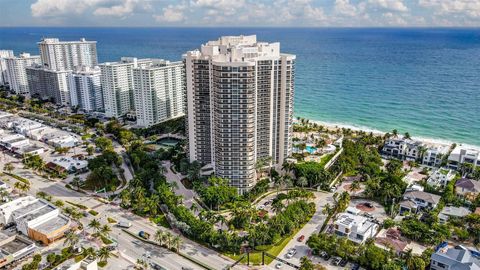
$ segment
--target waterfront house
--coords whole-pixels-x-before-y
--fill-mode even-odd
[[[480,150],[463,146],[460,145],[455,147],[450,154],[448,158],[447,165],[450,169],[457,170],[461,169],[461,165],[465,163],[472,164],[473,167],[480,166]]]
[[[457,196],[464,198],[471,201],[475,200],[478,195],[479,195],[480,191],[480,182],[475,180],[464,178],[462,178],[457,181],[455,185],[455,189]]]
[[[410,160],[415,161],[420,159],[421,155],[421,147],[423,147],[423,143],[419,141],[415,141],[410,139],[400,138],[392,138],[387,140],[383,147],[381,152],[384,156],[389,157],[397,158],[401,160]]]
[[[444,146],[434,146],[427,148],[424,154],[423,153],[422,164],[424,165],[432,167],[440,167],[443,160],[446,156],[448,154],[449,148],[450,147]]]

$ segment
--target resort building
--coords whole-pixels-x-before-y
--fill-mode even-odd
[[[474,257],[471,251],[462,246],[458,246],[454,248],[445,247],[440,249],[431,255],[431,260],[430,269],[433,270],[480,270],[480,263],[478,259]]]
[[[455,191],[458,197],[464,198],[470,201],[474,201],[480,193],[480,181],[473,180],[471,179],[463,178],[456,181],[455,186]]]
[[[367,217],[361,216],[357,214],[345,212],[339,214],[337,219],[334,223],[335,233],[340,236],[348,237],[348,239],[356,243],[361,244],[365,242],[369,238],[374,237],[377,232],[379,226],[375,223],[371,222]]]
[[[403,199],[400,203],[400,214],[408,212],[416,214],[419,210],[428,209],[435,209],[440,201],[440,196],[422,191],[414,190],[409,190],[404,193]]]
[[[291,154],[292,148],[293,107],[295,55],[280,53],[280,43],[257,42],[256,35],[250,36],[225,36],[201,46],[199,50],[190,51],[183,55],[186,69],[187,126],[189,150],[188,154],[190,161],[196,161],[213,168],[217,176],[228,179],[231,186],[237,187],[240,193],[250,189],[256,182],[255,163],[260,159],[272,158],[271,166],[280,165]]]
[[[63,70],[61,71],[51,70],[43,67],[39,65],[35,65],[37,66],[27,67],[26,70],[27,78],[30,96],[39,98],[43,100],[51,100],[58,105],[69,106],[70,104],[70,92],[69,88],[68,77],[71,72]]]
[[[153,62],[149,59],[140,59],[128,57],[122,57],[119,62],[108,62],[100,64],[101,74],[101,83],[103,94],[105,112],[105,116],[119,118],[124,116],[128,113],[135,110],[133,87],[133,69],[151,64]]]
[[[480,166],[480,150],[463,146],[460,145],[455,147],[450,154],[448,158],[448,167],[452,169],[457,170],[461,169],[462,164],[466,163],[467,164],[471,164],[474,169],[476,166]]]
[[[422,163],[424,165],[432,167],[440,167],[444,159],[446,159],[449,151],[449,147],[445,146],[434,146],[432,147],[428,147],[425,152],[423,156]]]
[[[421,148],[423,147],[423,143],[419,141],[415,141],[410,139],[400,138],[392,138],[387,140],[382,149],[382,154],[388,157],[392,157],[397,158],[401,160],[410,160],[415,161],[420,159],[421,155]]]
[[[70,102],[72,107],[77,107],[85,112],[102,111],[104,110],[104,106],[103,93],[101,83],[101,72],[99,67],[92,68],[87,66],[82,66],[76,68],[68,77],[70,92]]]
[[[97,65],[97,58],[96,41],[88,41],[83,38],[78,41],[61,41],[57,38],[46,38],[41,40],[38,44],[40,50],[41,62],[42,66],[51,70],[72,70],[78,66],[86,66],[93,67]]]
[[[14,56],[14,54],[12,50],[0,50],[0,85],[7,85],[9,84],[8,80],[7,71],[7,66],[5,58],[15,57]]]
[[[33,56],[28,53],[22,53],[17,57],[13,56],[4,58],[6,65],[6,72],[9,85],[11,91],[13,91],[17,94],[27,95],[29,92],[28,81],[26,72],[26,68],[32,66],[40,64],[41,62],[40,56]]]
[[[455,178],[456,174],[455,172],[449,169],[444,169],[440,168],[433,172],[427,180],[427,184],[433,187],[438,188],[445,188],[445,187],[449,182]]]
[[[137,125],[143,127],[147,127],[175,118],[179,117],[184,115],[184,71],[182,62],[173,62],[157,59],[153,59],[149,65],[133,67],[134,96]]]

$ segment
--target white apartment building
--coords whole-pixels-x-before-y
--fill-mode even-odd
[[[138,126],[145,127],[151,126],[171,119],[179,117],[184,115],[184,75],[182,62],[171,62],[163,60],[159,60],[153,59],[151,64],[146,66],[140,66],[133,69],[135,110]]]
[[[346,212],[339,214],[337,219],[334,223],[335,232],[337,235],[346,237],[350,240],[359,244],[363,243],[369,238],[374,237],[378,229],[378,224],[372,222],[366,217]]]
[[[427,181],[427,184],[433,187],[441,188],[445,188],[445,187],[449,182],[455,178],[456,174],[454,171],[447,169],[440,168],[435,171],[430,176]]]
[[[256,181],[255,165],[258,159],[271,157],[273,166],[281,164],[292,152],[292,131],[295,55],[280,53],[280,43],[257,42],[256,35],[251,36],[225,36],[201,46],[199,50],[189,51],[184,56],[186,70],[187,122],[189,150],[189,159],[212,167],[217,176],[229,179],[230,185],[237,187],[241,193],[253,187]]]
[[[8,85],[7,68],[5,57],[6,58],[14,57],[14,54],[12,50],[0,50],[0,85]]]
[[[28,80],[27,78],[26,69],[27,67],[40,64],[41,62],[40,56],[33,56],[28,53],[23,53],[16,57],[8,57],[4,58],[6,63],[7,71],[7,76],[10,88],[13,91],[17,94],[21,94],[24,95],[29,94]]]
[[[480,150],[460,145],[454,148],[450,154],[448,158],[448,167],[452,169],[456,170],[460,169],[462,164],[467,163],[472,164],[473,167],[480,166]]]
[[[129,57],[122,57],[119,62],[107,62],[99,65],[101,70],[101,84],[103,93],[105,112],[105,117],[113,117],[117,118],[122,117],[135,109],[133,94],[133,69],[142,66],[153,63],[150,59],[140,59]]]
[[[70,98],[71,106],[76,106],[86,112],[100,111],[104,111],[104,106],[103,93],[101,85],[101,71],[99,67],[91,68],[87,66],[83,66],[81,67],[77,67],[75,71],[69,74],[68,78],[69,84],[70,94]]]
[[[45,68],[39,65],[36,66],[28,67],[26,69],[27,78],[28,82],[29,92],[32,97],[37,97],[44,100],[53,100],[56,104],[66,106],[70,106],[70,89],[69,85],[68,78],[72,71],[62,70],[53,70]]]
[[[97,58],[96,41],[88,41],[83,38],[78,41],[61,41],[57,38],[46,38],[38,42],[43,67],[53,70],[72,70],[78,66],[88,66],[92,67],[96,66],[98,62]]]

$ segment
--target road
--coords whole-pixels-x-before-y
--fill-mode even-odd
[[[181,175],[174,173],[171,169],[171,165],[172,165],[170,161],[164,161],[162,164],[165,169],[165,174],[166,178],[169,183],[175,183],[176,187],[175,186],[175,191],[176,195],[179,195],[183,197],[183,203],[187,208],[191,208],[192,204],[196,204],[195,199],[194,201],[195,192],[186,188],[181,181]]]
[[[89,215],[81,220],[82,224],[87,224],[94,218],[100,220],[102,224],[108,224],[107,216],[119,221],[123,220],[132,222],[132,226],[129,230],[135,233],[141,230],[148,232],[153,236],[156,230],[160,228],[155,225],[147,219],[138,216],[118,206],[103,203],[94,198],[90,197],[86,194],[67,189],[61,181],[51,181],[43,178],[35,174],[28,170],[23,169],[22,163],[14,163],[15,168],[13,173],[26,178],[31,182],[31,188],[28,193],[34,196],[37,192],[42,191],[53,196],[55,201],[59,199],[83,205],[98,212],[98,216]],[[121,269],[126,269],[138,258],[142,259],[145,252],[150,251],[152,255],[151,260],[169,269],[182,269],[182,267],[189,267],[193,269],[199,269],[199,265],[194,265],[188,260],[163,248],[142,242],[125,233],[118,227],[112,226],[111,236],[119,243],[118,248],[125,262]],[[183,243],[181,247],[180,252],[206,264],[215,269],[221,269],[233,263],[233,261],[212,250],[205,247],[182,236]],[[7,162],[13,161],[19,162],[16,159],[7,155],[6,158]],[[11,187],[16,180],[12,177],[8,177]],[[115,267],[109,266],[105,269],[119,269],[117,264]],[[162,227],[162,230],[169,231],[173,234],[176,232]],[[241,266],[235,269],[249,269]]]
[[[284,248],[280,253],[278,257],[286,260],[298,266],[300,265],[300,258],[306,256],[312,260],[317,263],[325,264],[325,262],[319,258],[311,255],[311,251],[305,243],[308,238],[313,234],[319,232],[326,218],[326,215],[322,214],[322,211],[325,205],[325,204],[329,203],[330,205],[334,205],[333,197],[333,193],[319,192],[314,192],[316,197],[314,200],[316,208],[316,212],[310,220],[304,227],[300,229],[292,239]],[[285,255],[286,255],[291,248],[295,248],[298,252],[290,259],[286,259]],[[305,239],[301,243],[297,240],[301,235],[305,235]],[[295,268],[285,265],[281,269],[293,269]],[[273,261],[270,265],[271,267],[275,266],[277,262]]]

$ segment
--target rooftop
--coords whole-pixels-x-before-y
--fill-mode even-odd
[[[48,235],[57,230],[69,224],[70,223],[70,219],[62,215],[59,215],[55,217],[50,219],[49,219],[44,222],[37,225],[32,228],[33,229],[41,233]]]
[[[433,204],[438,204],[438,201],[439,203],[441,197],[437,195],[421,191],[413,190],[414,191],[409,191],[405,192],[404,196],[405,198],[420,199]]]

